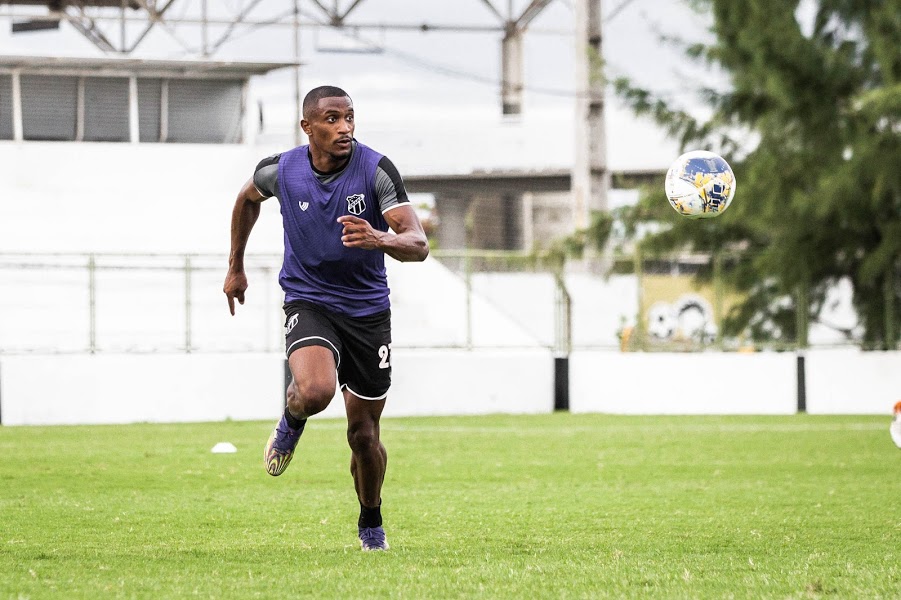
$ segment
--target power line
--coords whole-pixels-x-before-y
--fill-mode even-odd
[[[466,80],[471,82],[500,87],[502,83],[500,79],[480,74],[424,59],[419,56],[391,47],[382,45],[380,48],[383,54],[424,70],[432,74]],[[523,85],[523,91],[536,94],[574,99],[585,96],[577,90],[570,89]],[[670,96],[685,96],[695,93],[690,89],[681,89],[673,91],[659,91],[658,94]],[[606,66],[608,70],[613,72],[614,78],[625,76],[624,72],[608,62]]]
[[[446,64],[425,59],[420,56],[359,35],[359,30],[349,23],[346,27],[336,29],[339,34],[361,45],[359,51],[369,51],[381,54],[425,71],[430,74],[467,81],[478,84],[491,86],[500,89],[503,82],[498,78],[477,73]],[[526,84],[522,88],[524,92],[562,98],[575,99],[586,95],[574,89],[556,88],[530,85]],[[229,42],[251,34],[258,28],[274,24],[281,24],[288,13],[282,13],[269,20],[252,23],[245,22],[243,31],[234,33],[229,38]],[[623,0],[602,20],[605,24],[617,17],[636,0]],[[316,16],[301,10],[301,16],[310,21],[303,27],[330,28],[328,24],[320,21]],[[667,91],[657,93],[669,96],[682,96],[693,94],[692,90]],[[608,62],[606,66],[617,78],[623,72]],[[560,0],[565,4],[571,6],[570,2]]]

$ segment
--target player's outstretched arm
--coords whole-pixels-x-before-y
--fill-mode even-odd
[[[231,245],[228,269],[223,289],[226,295],[231,315],[235,314],[234,300],[237,299],[240,304],[244,304],[244,294],[248,286],[247,278],[244,269],[244,254],[251,231],[260,214],[260,203],[266,198],[256,189],[251,178],[244,185],[239,193],[232,213],[231,230]]]
[[[374,229],[368,221],[352,216],[346,215],[338,218],[338,222],[343,225],[342,242],[347,247],[381,250],[396,260],[404,262],[423,261],[429,254],[428,242],[420,220],[411,206],[405,204],[394,208],[384,214],[384,218],[394,234]]]

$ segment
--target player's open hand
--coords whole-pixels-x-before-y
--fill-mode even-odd
[[[336,220],[343,226],[341,241],[345,247],[369,249],[375,249],[379,247],[381,238],[383,232],[375,230],[367,220],[345,214]]]
[[[223,290],[226,295],[231,315],[235,316],[235,307],[234,300],[237,299],[239,303],[243,305],[245,297],[244,295],[248,285],[246,274],[242,271],[233,271],[229,270],[225,280]]]

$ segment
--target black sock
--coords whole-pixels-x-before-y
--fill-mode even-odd
[[[358,522],[358,527],[371,528],[382,526],[382,519],[380,511],[380,501],[379,506],[372,508],[366,507],[361,504],[360,516]]]
[[[298,419],[291,414],[286,406],[284,413],[288,426],[295,430],[302,430],[306,423],[307,419]]]

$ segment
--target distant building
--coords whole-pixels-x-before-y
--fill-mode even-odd
[[[246,63],[242,62],[151,60],[128,58],[76,58],[25,56],[0,56],[0,140],[25,141],[76,141],[166,143],[240,143],[247,140],[250,123],[247,118],[247,88],[250,77],[288,66],[294,63]]]
[[[435,236],[438,248],[445,250],[473,249],[529,251],[572,233],[574,220],[571,196],[571,173],[565,170],[525,170],[519,171],[506,170],[447,175],[419,175],[404,177],[408,191],[433,194],[435,201],[435,208],[438,224]],[[664,179],[664,171],[648,170],[613,173],[614,186],[627,189],[645,183]]]

